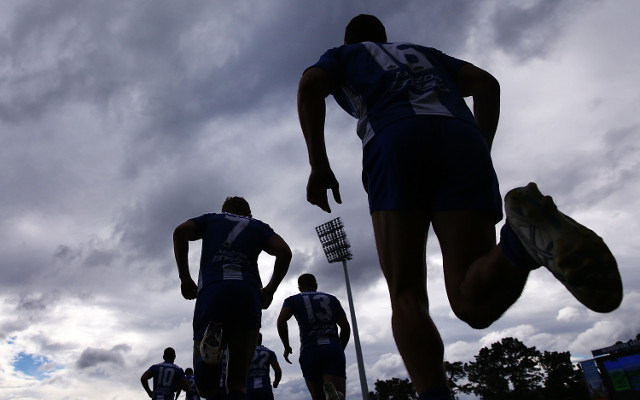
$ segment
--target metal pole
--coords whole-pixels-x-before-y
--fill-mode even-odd
[[[348,298],[352,322],[354,341],[357,359],[361,388],[363,400],[367,400],[368,396],[368,387],[365,374],[364,365],[358,330],[354,306],[348,273],[346,260],[342,260],[345,277]]]

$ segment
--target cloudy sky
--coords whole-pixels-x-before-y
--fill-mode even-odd
[[[376,380],[407,376],[391,337],[389,299],[376,258],[365,194],[360,183],[360,144],[355,134],[355,122],[328,99],[327,138],[331,161],[341,185],[343,200],[329,215],[305,202],[305,187],[309,169],[296,111],[296,88],[301,73],[327,49],[341,44],[345,24],[358,13],[375,13],[386,25],[390,41],[413,41],[432,46],[491,71],[502,84],[502,116],[492,152],[503,194],[534,179],[543,192],[553,195],[560,208],[600,233],[616,255],[624,282],[625,298],[619,310],[603,316],[581,306],[545,269],[533,272],[521,298],[493,327],[476,331],[455,319],[445,297],[437,239],[431,235],[427,253],[431,312],[444,337],[448,361],[469,361],[483,347],[510,335],[541,350],[570,351],[575,361],[590,358],[590,351],[640,334],[639,212],[640,52],[638,48],[640,3],[630,0],[349,1],[130,1],[4,0],[0,6],[0,197],[0,397],[12,399],[121,399],[146,398],[138,378],[151,364],[160,362],[163,348],[173,346],[183,367],[190,366],[192,302],[181,298],[171,242],[172,229],[187,218],[218,210],[227,195],[242,195],[250,201],[254,216],[269,223],[295,250],[290,272],[263,318],[264,343],[278,354],[285,373],[276,398],[294,400],[308,395],[297,364],[285,364],[274,324],[283,299],[296,292],[295,280],[303,271],[317,274],[321,290],[335,294],[348,306],[341,264],[328,264],[313,228],[340,215],[355,254],[349,268],[370,391]],[[348,345],[348,396],[361,397],[354,346]],[[260,258],[263,279],[270,277],[273,258]],[[192,274],[197,275],[199,244],[191,250]],[[296,345],[298,330],[291,320],[289,329]]]

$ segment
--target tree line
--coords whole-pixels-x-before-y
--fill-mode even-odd
[[[474,394],[484,400],[590,400],[580,369],[571,362],[569,352],[558,352],[540,351],[533,347],[528,347],[517,339],[509,337],[481,349],[472,362],[445,362],[445,370],[449,384],[456,395],[461,393]],[[375,382],[375,392],[369,392],[369,400],[417,400],[418,396],[414,387],[408,379],[391,378],[393,379]]]

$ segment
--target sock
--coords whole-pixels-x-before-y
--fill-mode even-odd
[[[419,394],[418,400],[454,400],[453,394],[449,387],[443,386],[439,386],[441,387],[436,387],[428,389]]]
[[[504,254],[511,263],[521,268],[528,270],[536,269],[540,267],[531,257],[526,250],[515,233],[512,229],[507,220],[500,231],[500,245]]]

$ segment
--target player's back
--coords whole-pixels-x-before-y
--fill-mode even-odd
[[[365,42],[331,49],[325,53],[315,65],[328,72],[331,80],[330,91],[340,106],[346,111],[358,119],[358,134],[365,144],[378,131],[391,123],[401,119],[418,115],[436,115],[460,118],[471,123],[475,123],[473,116],[456,86],[453,77],[461,66],[467,62],[449,56],[436,49],[409,43],[380,43]]]
[[[163,363],[156,364],[151,367],[153,374],[153,400],[167,400],[173,398],[173,393],[175,393],[178,387],[178,381],[185,377],[184,371],[178,365],[168,362],[161,362]]]
[[[339,301],[335,296],[322,292],[313,291],[315,292],[303,292],[290,297],[285,300],[284,306],[292,308],[300,330],[300,338],[302,347],[308,344],[326,344],[339,342],[338,329],[336,322],[337,317],[345,313]]]
[[[184,400],[200,400],[200,398],[198,394],[195,382],[195,379],[193,375],[186,375],[186,378],[189,383],[189,387],[190,387],[189,391],[187,391],[185,397],[187,398]]]
[[[198,226],[203,241],[202,248],[199,282],[200,287],[222,280],[245,280],[261,288],[261,283],[257,263],[258,256],[265,247],[269,237],[275,234],[268,224],[253,218],[226,213],[211,213],[192,219]]]

